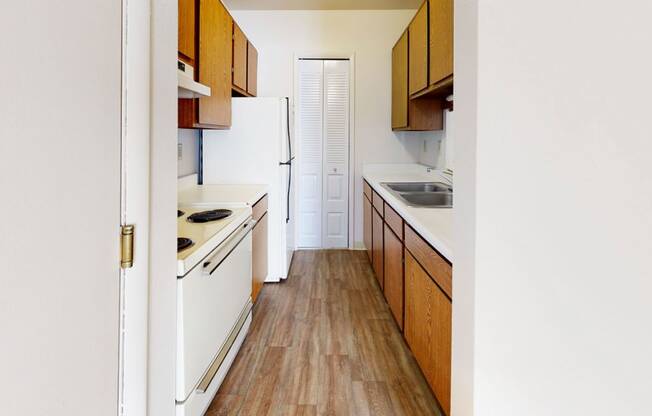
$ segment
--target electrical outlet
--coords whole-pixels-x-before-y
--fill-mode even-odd
[[[427,153],[427,141],[425,140],[423,140],[423,153]]]
[[[182,143],[178,143],[178,159],[179,161],[182,160],[183,151],[183,147]]]

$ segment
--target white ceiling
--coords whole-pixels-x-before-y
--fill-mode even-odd
[[[424,0],[223,0],[226,6],[231,10],[361,10],[384,9],[417,9]]]

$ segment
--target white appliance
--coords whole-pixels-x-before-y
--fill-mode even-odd
[[[177,348],[176,371],[176,416],[202,416],[210,404],[240,348],[251,323],[252,236],[251,231],[256,222],[251,218],[252,212],[251,207],[231,207],[232,214],[226,218],[204,223],[191,222],[187,219],[195,213],[206,211],[206,208],[180,207],[180,215],[178,219],[178,236],[193,242],[189,246],[184,242],[182,250],[178,252],[177,291]]]
[[[269,200],[268,209],[269,221],[268,262],[269,271],[266,281],[275,282],[287,278],[292,256],[295,249],[294,187],[295,181],[293,146],[294,142],[290,133],[289,104],[288,98],[232,98],[232,125],[230,130],[203,132],[203,184],[265,184],[269,186],[268,195]]]
[[[194,68],[181,60],[178,60],[178,98],[190,99],[204,97],[212,95],[210,87],[194,81]]]

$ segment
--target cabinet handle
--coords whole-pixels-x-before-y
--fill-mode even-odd
[[[228,240],[221,244],[216,253],[210,260],[203,263],[204,274],[212,275],[219,266],[247,235],[252,230],[256,223],[252,218],[243,225],[241,230],[234,232]]]

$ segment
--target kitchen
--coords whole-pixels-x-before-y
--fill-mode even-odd
[[[443,137],[444,114],[453,108],[452,2],[423,3],[413,19],[413,10],[346,12],[331,17],[340,36],[352,12],[378,19],[385,35],[382,41],[367,33],[364,46],[337,47],[321,51],[308,43],[279,51],[277,45],[289,45],[294,26],[328,12],[280,13],[276,24],[271,12],[243,12],[207,2],[179,1],[179,61],[180,97],[179,108],[179,256],[185,263],[179,270],[178,330],[184,335],[177,349],[177,378],[185,378],[177,387],[177,415],[218,414],[226,410],[253,415],[301,404],[318,411],[357,414],[370,408],[373,394],[380,394],[388,412],[422,414],[450,414],[451,282],[452,170],[427,175],[424,164],[371,164],[363,143],[354,133],[365,125],[357,122],[360,105],[376,120],[386,113],[386,107],[363,105],[369,94],[352,75],[371,62],[385,63],[393,41],[392,86],[385,99],[392,101],[392,126],[375,126],[392,146],[419,146],[419,157],[437,158]],[[255,360],[250,378],[231,380],[248,361],[244,352],[265,344],[246,337],[252,327],[271,326],[270,345],[284,348],[283,358],[303,350],[317,361],[328,358],[318,346],[300,340],[328,334],[310,335],[290,312],[285,322],[265,317],[275,314],[267,304],[280,301],[266,298],[273,289],[279,298],[307,296],[318,282],[305,283],[297,294],[286,279],[300,279],[296,271],[312,253],[300,250],[365,248],[379,284],[368,291],[382,290],[393,314],[381,309],[384,324],[398,335],[402,334],[418,360],[399,370],[426,398],[422,403],[407,396],[408,405],[395,400],[401,385],[391,381],[389,372],[350,381],[364,391],[358,397],[360,409],[344,409],[345,402],[327,404],[323,394],[309,394],[309,398],[249,397],[267,384],[254,381],[260,369],[273,365],[266,359]],[[232,255],[212,254],[233,250],[231,238],[251,245],[253,285],[249,294],[241,291],[239,305],[227,313],[216,306],[232,302],[237,285],[190,290],[194,280],[218,271]],[[447,332],[432,340],[421,337],[423,322],[433,312],[420,307],[422,299],[403,287],[403,218],[382,200],[392,203],[406,219],[406,243],[419,259],[407,264],[406,273],[418,272],[417,281],[406,281],[405,287],[438,295],[444,301],[441,319],[432,325]],[[447,204],[437,208],[421,208],[400,198],[415,193],[386,193],[382,187],[398,175],[438,183],[446,181]],[[233,220],[243,231],[220,239],[189,238],[191,226],[203,230],[213,222],[196,224],[197,215],[219,214],[238,205],[253,209],[252,220],[216,217],[215,224]],[[312,306],[324,311],[311,318],[313,327],[338,332],[338,326],[326,311],[353,308],[332,302],[329,289],[325,295],[310,294]],[[293,369],[303,361],[286,358],[285,370],[306,378],[307,391],[323,389],[321,378],[329,374],[309,365],[309,370]],[[410,56],[424,55],[421,84],[409,85],[420,97],[413,102],[408,100],[408,31],[411,37]],[[347,364],[359,366],[364,374],[374,367],[373,358],[363,359],[357,347],[335,347]],[[195,350],[195,345],[216,329],[214,320],[229,324],[209,341],[204,352]],[[264,83],[265,77],[293,73],[288,91],[274,83]],[[357,328],[339,326],[345,343],[358,345]],[[193,335],[182,329],[204,316],[205,326]],[[440,53],[446,64],[437,66],[436,49],[427,47],[432,36],[432,45],[447,45]],[[437,17],[446,24],[444,31],[430,30],[429,22]],[[204,294],[207,308],[196,312],[198,300],[189,293]],[[227,79],[211,77],[206,65],[215,65]],[[276,330],[299,339],[275,343]],[[292,389],[292,381],[271,386],[274,392]],[[374,224],[371,228],[371,185],[374,189]],[[429,351],[432,345],[446,355],[435,359]],[[373,170],[390,178],[372,182]],[[343,257],[339,261],[359,264],[360,257]],[[432,247],[433,233],[437,246],[449,256],[444,258]],[[364,275],[353,274],[350,279],[370,283]],[[429,227],[438,217],[444,230]],[[349,398],[354,393],[353,386],[340,392]],[[428,242],[414,231],[415,227],[430,237]],[[430,268],[433,260],[440,269],[422,269],[418,263]],[[410,357],[399,336],[400,351]],[[382,212],[386,213],[387,231],[383,230]],[[386,161],[401,161],[394,152]],[[223,40],[224,25],[232,35]],[[419,161],[409,152],[404,160]],[[429,152],[421,149],[421,143],[432,146]],[[230,402],[242,399],[241,409]],[[210,56],[217,50],[227,58]],[[339,314],[337,319],[349,320],[353,317]],[[422,112],[418,121],[407,117]],[[342,300],[358,283],[339,296]],[[280,282],[282,287],[272,289],[269,285]],[[209,96],[192,96],[210,90]],[[373,344],[384,342],[372,335]],[[283,34],[272,28],[285,26]],[[245,238],[251,228],[252,243]],[[262,348],[266,355],[275,348]],[[409,63],[416,69],[417,57]],[[440,74],[427,75],[430,68]]]
[[[309,414],[481,415],[486,414],[648,414],[650,358],[648,257],[651,242],[649,179],[650,131],[645,112],[652,64],[645,53],[649,4],[615,10],[605,2],[593,2],[590,14],[579,4],[524,5],[514,0],[492,3],[440,0],[326,1],[198,0],[87,2],[68,0],[58,7],[39,1],[8,5],[2,21],[14,40],[1,49],[23,65],[8,73],[3,118],[3,189],[13,198],[4,216],[26,215],[32,226],[9,220],[3,228],[2,326],[3,414],[124,414],[128,415]],[[604,79],[619,79],[619,88],[602,88]],[[605,189],[617,191],[620,198],[605,203]],[[605,21],[618,32],[605,34]],[[84,66],[69,65],[83,56]]]

